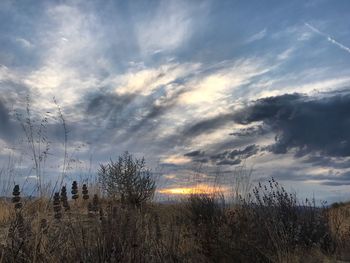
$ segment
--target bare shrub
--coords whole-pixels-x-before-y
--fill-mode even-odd
[[[280,262],[294,254],[298,250],[304,251],[316,248],[327,254],[334,253],[334,242],[332,238],[331,231],[326,211],[327,207],[320,207],[316,206],[315,201],[306,200],[303,204],[299,202],[295,194],[289,193],[272,178],[267,185],[260,184],[253,189],[253,198],[244,201],[237,214],[238,218],[235,227],[245,234],[240,237],[242,241],[247,243],[250,247],[254,248],[256,254],[260,253],[262,258],[269,260]]]
[[[109,197],[118,198],[124,203],[127,203],[138,207],[153,197],[156,187],[156,185],[151,172],[146,166],[144,158],[140,159],[135,158],[126,151],[122,156],[120,156],[116,162],[112,161],[105,165],[101,164],[98,172],[99,180],[103,189]]]

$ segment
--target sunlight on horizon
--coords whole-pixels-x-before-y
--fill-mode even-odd
[[[217,186],[213,186],[205,184],[201,184],[190,187],[180,187],[166,188],[158,190],[158,193],[162,194],[171,195],[182,195],[201,194],[207,195],[218,194],[226,194],[230,192],[228,188],[228,187]]]

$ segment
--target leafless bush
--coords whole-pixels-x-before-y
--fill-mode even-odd
[[[253,197],[247,201],[243,200],[243,204],[238,214],[237,225],[242,231],[246,231],[242,238],[248,244],[258,252],[262,252],[261,256],[269,260],[281,262],[284,259],[295,253],[296,250],[308,250],[316,248],[327,254],[334,253],[334,241],[332,238],[331,231],[326,211],[327,207],[317,207],[314,200],[307,200],[303,203],[299,202],[295,194],[289,193],[272,178],[267,185],[260,184],[253,189]]]
[[[99,178],[102,188],[107,194],[110,197],[117,198],[124,202],[138,207],[153,197],[156,187],[156,185],[151,172],[146,166],[144,158],[140,159],[135,158],[126,151],[122,156],[120,156],[116,162],[112,161],[106,165],[101,164],[98,173]]]

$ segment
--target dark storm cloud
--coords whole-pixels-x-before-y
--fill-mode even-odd
[[[201,156],[205,153],[199,150],[195,150],[197,151],[192,151],[185,154],[183,155],[189,157],[194,157]]]
[[[228,151],[227,151],[213,155],[210,158],[215,161],[216,161],[216,164],[221,165],[236,165],[241,163],[241,161],[254,155],[259,151],[259,147],[258,146],[253,144],[254,145],[249,145],[244,148],[240,149],[236,149]]]
[[[319,152],[323,155],[337,157],[341,157],[350,156],[350,93],[337,94],[338,95],[319,98],[315,97],[309,97],[299,94],[287,94],[280,96],[265,98],[257,100],[251,105],[238,112],[236,112],[234,118],[237,123],[244,124],[248,124],[261,121],[271,129],[276,134],[275,141],[268,149],[274,153],[282,154],[293,148],[297,149],[296,157],[300,157],[313,152]]]
[[[299,94],[287,94],[279,96],[265,98],[254,101],[252,106],[247,107],[240,111],[235,114],[234,118],[237,123],[244,124],[249,124],[253,122],[262,121],[270,125],[274,123],[274,119],[278,119],[289,118],[294,109],[295,104],[305,97]]]
[[[308,159],[302,161],[318,166],[326,166],[336,168],[346,168],[349,166],[347,160],[340,160],[342,158],[350,156],[350,94],[347,92],[337,92],[332,95],[320,97],[313,97],[300,94],[287,94],[279,96],[260,99],[242,109],[231,114],[227,114],[200,121],[189,127],[183,131],[182,136],[187,139],[196,137],[200,135],[217,129],[233,121],[240,124],[249,125],[259,122],[263,124],[241,129],[237,132],[231,134],[238,137],[255,138],[270,132],[275,134],[275,143],[266,147],[261,147],[261,151],[267,150],[277,154],[287,153],[291,148],[296,150],[295,157],[299,158],[308,155]],[[254,155],[260,150],[258,145],[253,144],[241,149],[229,150],[209,156],[211,160],[217,160],[217,164],[228,164],[234,161],[243,159]],[[336,156],[337,160],[332,159]],[[198,151],[193,154],[199,154]]]

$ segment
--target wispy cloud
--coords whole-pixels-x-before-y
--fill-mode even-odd
[[[22,38],[16,38],[16,42],[20,43],[24,48],[28,48],[29,49],[33,47],[33,45],[29,40]]]
[[[145,55],[151,55],[155,53],[170,51],[179,47],[188,38],[191,33],[192,28],[191,25],[191,14],[190,12],[191,6],[181,1],[162,1],[156,10],[154,15],[150,20],[142,21],[136,24],[136,31],[141,52]]]
[[[315,27],[308,23],[305,23],[305,27],[306,26],[314,32],[324,37],[331,43],[335,45],[349,53],[350,53],[350,48],[339,42],[329,35],[321,31]]]
[[[253,35],[246,40],[246,43],[249,43],[257,41],[263,39],[267,34],[267,30],[265,27],[264,29]]]
[[[298,161],[302,167],[321,167],[321,162],[300,163],[300,159],[288,152],[278,159],[266,150],[269,145],[276,144],[274,132],[268,124],[283,116],[284,106],[272,117],[264,121],[240,124],[234,122],[232,114],[255,100],[262,99],[266,108],[258,107],[259,114],[275,108],[266,97],[277,96],[297,92],[314,98],[325,92],[331,93],[350,87],[349,61],[342,57],[342,52],[332,52],[333,45],[349,53],[348,34],[340,42],[306,21],[316,21],[324,11],[319,4],[312,6],[313,12],[290,12],[291,5],[283,3],[262,5],[257,11],[250,4],[232,1],[201,1],[196,3],[182,0],[165,1],[157,0],[145,3],[137,1],[28,1],[27,6],[20,5],[14,1],[0,1],[0,63],[0,121],[0,135],[14,135],[6,126],[12,127],[11,112],[13,108],[24,107],[23,99],[28,92],[32,96],[33,113],[56,110],[51,97],[56,97],[64,113],[70,131],[69,136],[70,143],[92,142],[89,150],[97,161],[105,161],[125,150],[142,155],[152,164],[160,161],[173,168],[168,174],[176,174],[176,179],[169,175],[169,184],[178,187],[182,182],[184,172],[175,169],[198,165],[208,165],[221,164],[220,169],[226,169],[241,162],[239,155],[263,168],[257,171],[269,175],[277,165],[288,167]],[[331,48],[321,50],[313,47],[315,36],[328,41]],[[297,136],[298,123],[289,130],[280,128],[283,136]],[[348,25],[349,17],[339,17],[339,25]],[[313,112],[310,107],[299,103],[299,111],[303,110]],[[0,145],[8,145],[7,136],[0,136]],[[328,130],[320,119],[320,130]],[[300,9],[305,8],[303,4],[293,3]],[[317,117],[322,113],[325,119],[328,113],[319,111]],[[87,160],[85,151],[80,160]],[[315,122],[317,118],[312,116],[309,122]],[[283,120],[283,124],[289,124],[292,120]],[[325,17],[320,23],[331,21]],[[327,172],[319,168],[320,174]],[[2,148],[0,154],[7,152]]]

